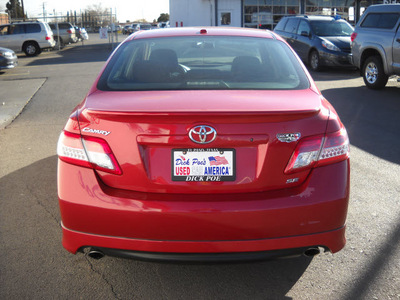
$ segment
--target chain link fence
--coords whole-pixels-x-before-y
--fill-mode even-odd
[[[58,24],[67,22],[74,26],[85,29],[87,33],[95,33],[100,34],[100,38],[108,39],[109,44],[111,44],[114,49],[114,43],[118,43],[118,34],[120,30],[120,26],[116,22],[117,18],[115,12],[114,14],[111,9],[108,13],[95,14],[92,12],[83,12],[79,13],[73,12],[69,12],[65,15],[59,14],[55,12],[51,13],[44,12],[41,17],[27,18],[9,18],[9,22],[12,23],[31,21],[41,21],[56,24],[53,28],[53,35],[59,38],[59,28]],[[62,46],[59,40],[56,47],[56,50],[60,50]],[[84,42],[82,39],[82,46]]]

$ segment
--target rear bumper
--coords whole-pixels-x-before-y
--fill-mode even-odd
[[[48,40],[44,42],[39,43],[39,47],[42,49],[45,49],[54,48],[56,44],[55,40],[54,39],[52,40]]]
[[[75,166],[59,161],[58,189],[63,231],[63,246],[73,254],[83,247],[114,249],[113,255],[131,256],[135,252],[146,252],[146,256],[156,252],[156,256],[180,257],[172,254],[205,254],[242,253],[249,254],[259,252],[320,246],[336,252],[345,246],[345,225],[349,194],[349,160],[313,170],[307,181],[299,188],[280,191],[258,193],[219,195],[175,195],[151,194],[119,191],[102,185],[92,170]]]
[[[102,236],[73,231],[62,226],[63,232],[63,245],[69,252],[74,253],[86,247],[91,247],[101,252],[106,255],[143,260],[196,262],[217,262],[274,259],[284,257],[290,257],[299,256],[305,253],[309,248],[322,247],[332,252],[336,252],[343,248],[345,244],[345,226],[339,229],[328,232],[315,234],[273,239],[256,240],[224,241],[203,241],[199,242],[185,241],[163,241],[131,239],[116,237]]]

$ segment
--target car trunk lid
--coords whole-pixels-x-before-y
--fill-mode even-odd
[[[110,146],[122,170],[122,176],[100,171],[96,171],[104,184],[114,188],[135,191],[159,193],[214,193],[255,192],[292,187],[304,181],[310,170],[288,175],[283,172],[296,146],[296,139],[301,136],[310,136],[324,133],[326,128],[326,119],[321,102],[320,95],[311,90],[289,91],[245,91],[196,91],[96,92],[87,97],[84,108],[80,116],[81,134],[102,137]],[[216,130],[216,137],[211,143],[200,144],[190,139],[189,132],[194,129],[203,126]],[[206,169],[200,165],[192,166],[194,159],[207,165]],[[291,135],[294,139],[291,143],[284,138]],[[203,177],[198,174],[206,172]]]

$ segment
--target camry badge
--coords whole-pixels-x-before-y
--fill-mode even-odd
[[[276,136],[279,141],[288,143],[298,141],[300,139],[301,135],[300,133],[286,133],[284,134],[277,134]]]
[[[194,127],[190,129],[189,134],[190,139],[194,142],[200,144],[206,144],[210,143],[216,139],[217,133],[215,129],[213,127],[205,125],[200,125]]]
[[[88,127],[84,128],[83,127],[82,131],[85,132],[91,133],[104,135],[106,136],[110,134],[111,132],[103,130],[93,129],[92,129]]]

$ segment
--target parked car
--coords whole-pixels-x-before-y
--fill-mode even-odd
[[[98,259],[105,254],[146,259],[218,261],[242,259],[256,259],[290,255],[316,255],[322,250],[337,252],[345,245],[345,225],[349,196],[349,141],[345,128],[331,104],[322,96],[305,67],[285,41],[274,33],[254,29],[206,28],[188,28],[139,31],[125,40],[111,56],[85,98],[72,113],[58,141],[58,194],[61,213],[64,247],[73,254],[89,247],[88,255]]]
[[[137,25],[136,28],[137,31],[142,30],[150,30],[152,29],[152,25],[147,23],[141,23]]]
[[[35,21],[33,22],[20,22],[0,25],[0,45],[17,52],[23,51],[27,56],[35,56],[40,54],[43,49],[52,48],[55,44],[52,31],[47,23],[39,21]]]
[[[151,30],[152,28],[151,24],[145,23],[134,23],[127,29],[128,33],[129,34],[134,33],[134,32],[142,30]]]
[[[354,32],[351,38],[352,44],[353,64],[360,69],[360,75],[362,76],[367,87],[373,89],[380,89],[385,87],[390,75],[400,75],[400,4],[391,4],[389,5],[373,5],[368,7],[357,24]]]
[[[131,26],[127,28],[127,34],[132,34],[132,33],[137,31],[137,27],[138,23],[134,23],[130,25]]]
[[[60,43],[61,48],[62,47],[67,44],[72,43],[76,43],[78,40],[76,33],[75,28],[71,23],[67,22],[60,22],[58,23],[49,23],[50,26],[53,31],[54,35],[54,38],[56,42],[56,47],[58,47],[58,43]]]
[[[88,40],[89,38],[89,36],[85,28],[79,28],[79,33],[82,40]]]
[[[0,69],[10,69],[16,67],[18,64],[18,59],[14,51],[13,50],[1,47],[0,48]]]
[[[128,31],[131,26],[132,25],[125,25],[122,29],[122,34],[129,34],[129,31]]]
[[[159,22],[158,24],[158,28],[169,28],[170,26],[170,22],[168,21],[166,22]]]
[[[76,36],[78,41],[86,40],[90,39],[89,38],[87,31],[86,32],[85,28],[81,28],[77,26],[74,26]]]
[[[347,67],[352,66],[351,61],[351,56],[350,37],[354,29],[349,23],[342,19],[326,16],[289,16],[281,19],[274,31],[283,37],[293,48],[304,62],[308,63],[310,67],[313,71],[318,71],[324,66]]]

